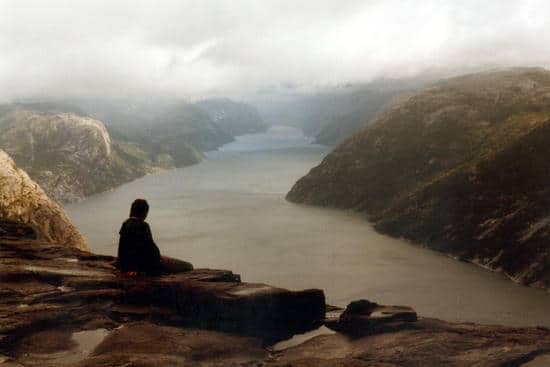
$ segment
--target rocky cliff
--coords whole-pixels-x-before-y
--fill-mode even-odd
[[[196,104],[174,101],[131,102],[127,101],[83,101],[39,103],[19,103],[0,105],[0,147],[9,153],[20,166],[54,199],[61,202],[75,201],[95,193],[107,190],[156,170],[187,166],[200,162],[204,156],[202,152],[213,150],[233,140],[233,135],[256,131],[264,127],[258,114],[252,107],[227,100],[220,102],[208,101],[209,110]],[[219,126],[213,119],[218,120],[224,127]]]
[[[0,147],[10,154],[19,166],[25,170],[46,192],[54,200],[65,202],[75,201],[92,194],[107,190],[153,171],[157,166],[166,167],[174,167],[173,158],[147,154],[140,146],[130,142],[114,141],[101,121],[90,117],[67,112],[58,112],[55,105],[28,105],[16,104],[1,107],[0,112]],[[188,163],[196,163],[192,158]]]
[[[17,167],[14,162],[4,151],[0,150],[0,221],[16,222],[25,224],[33,228],[36,236],[40,241],[53,242],[59,245],[83,250],[87,249],[86,241],[71,223],[63,210],[45,194],[43,190],[22,170]]]
[[[286,197],[291,201],[319,205],[351,209],[367,214],[380,230],[395,236],[402,236],[469,261],[479,263],[492,269],[503,271],[518,281],[550,288],[550,204],[548,190],[550,175],[547,164],[550,148],[550,72],[543,69],[512,69],[463,76],[443,81],[411,97],[341,144],[307,175],[298,181]]]

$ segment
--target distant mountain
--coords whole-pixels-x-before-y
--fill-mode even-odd
[[[160,164],[138,146],[127,142],[113,142],[103,123],[90,117],[65,112],[61,113],[53,112],[49,106],[14,104],[0,106],[0,147],[10,154],[16,162],[21,167],[54,199],[61,202],[75,201],[95,193],[107,190],[153,171]],[[174,167],[168,163],[164,166]]]
[[[0,150],[0,222],[9,221],[28,225],[34,229],[38,240],[55,243],[84,250],[88,249],[85,239],[71,223],[63,210],[45,194],[43,190],[34,182],[30,178],[24,171],[17,167],[15,163],[4,151]]]
[[[254,102],[264,119],[270,124],[289,125],[302,129],[306,135],[314,137],[317,143],[329,145],[335,145],[351,135],[355,131],[364,127],[373,119],[398,100],[401,95],[417,89],[429,83],[433,78],[426,76],[416,78],[406,79],[384,79],[362,84],[354,84],[323,88],[314,92],[304,93],[289,91],[285,94],[279,95],[275,93],[258,97]]]
[[[194,147],[203,152],[213,150],[221,146],[234,140],[233,136],[215,123],[208,113],[198,106],[193,104],[184,103],[180,103],[163,111],[159,118],[158,124],[152,124],[147,130],[154,141],[162,145],[166,145],[175,147],[182,142]]]
[[[102,101],[77,101],[78,106],[91,116],[105,122],[108,129],[116,139],[124,140],[136,143],[157,153],[168,153],[187,150],[193,148],[202,152],[212,150],[233,140],[233,136],[216,124],[210,116],[207,111],[194,104],[177,101]],[[185,165],[184,162],[176,162],[178,166]]]
[[[80,100],[65,102],[17,103],[0,105],[0,148],[5,149],[28,174],[40,184],[50,197],[61,202],[75,201],[92,194],[107,190],[161,168],[183,167],[194,164],[203,159],[203,152],[215,149],[233,140],[233,134],[240,134],[265,128],[255,110],[250,106],[225,100],[204,101],[201,105],[174,101],[126,101]]]
[[[550,72],[544,69],[528,68],[471,74],[442,81],[414,95],[382,116],[341,144],[307,175],[298,181],[287,196],[290,201],[355,210],[367,214],[381,231],[396,236],[402,236],[456,256],[506,273],[524,283],[550,287],[550,170],[547,165],[550,149]]]
[[[256,108],[251,105],[245,103],[233,101],[229,99],[224,98],[220,99],[210,99],[201,101],[195,104],[206,111],[214,122],[220,127],[228,133],[233,136],[266,131],[267,127]]]

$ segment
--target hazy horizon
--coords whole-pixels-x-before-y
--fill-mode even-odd
[[[476,2],[427,1],[422,3],[411,1],[302,1],[298,3],[287,1],[78,1],[18,1],[0,0],[0,82],[4,87],[0,93],[0,102],[24,99],[105,98],[176,98],[197,99],[222,96],[251,97],[262,93],[284,90],[307,90],[349,83],[363,83],[382,78],[408,78],[431,73],[443,75],[500,67],[523,66],[549,67],[550,63],[550,24],[544,20],[550,9],[550,4],[543,1],[504,2],[500,1]]]

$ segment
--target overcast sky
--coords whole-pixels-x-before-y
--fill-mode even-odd
[[[318,86],[368,80],[384,76],[408,76],[435,68],[456,70],[502,66],[550,66],[550,1],[511,0],[455,1],[296,0],[290,1],[246,0],[211,1],[205,0],[189,1],[135,0],[53,1],[0,0],[0,100],[85,96],[129,97],[134,96],[177,96],[199,98],[212,95],[245,96],[265,88],[283,85]]]

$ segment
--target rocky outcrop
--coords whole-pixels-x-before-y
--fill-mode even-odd
[[[0,115],[0,147],[10,154],[17,164],[29,174],[45,191],[54,200],[64,202],[76,201],[91,194],[107,190],[152,171],[153,164],[139,148],[121,144],[114,144],[103,123],[96,119],[71,113],[63,113],[40,109],[35,105],[16,105],[4,106]]]
[[[364,300],[353,303],[344,311],[332,308],[325,314],[324,294],[321,290],[289,291],[261,284],[242,283],[238,276],[229,271],[204,269],[189,270],[189,264],[181,263],[183,272],[155,277],[136,277],[117,273],[112,266],[113,258],[16,236],[4,237],[0,237],[0,364],[12,365],[71,366],[257,366],[369,366],[373,365],[398,366],[439,365],[468,366],[475,362],[477,366],[519,365],[546,358],[550,355],[550,331],[545,328],[513,328],[467,324],[452,324],[437,320],[420,318],[409,307],[383,306]],[[286,347],[274,342],[305,331],[299,342],[285,341]],[[11,234],[28,232],[24,226],[13,224]],[[338,332],[314,331],[322,322]],[[172,270],[179,261],[173,260]]]
[[[6,335],[0,344],[8,349],[13,348],[32,328],[41,329],[62,318],[67,325],[82,327],[86,324],[109,319],[109,325],[140,319],[151,309],[158,318],[170,323],[176,322],[187,327],[213,329],[253,336],[266,340],[280,339],[299,331],[310,329],[319,325],[325,314],[325,301],[323,291],[317,290],[291,291],[262,284],[242,283],[239,276],[229,271],[204,269],[196,269],[184,262],[163,259],[165,274],[157,277],[133,276],[118,273],[113,266],[114,257],[93,255],[87,252],[27,238],[0,237],[2,296],[1,314],[3,322],[0,335]]]
[[[545,157],[549,156],[550,122],[550,72],[543,69],[513,69],[463,76],[443,81],[413,96],[340,145],[306,176],[299,180],[286,197],[291,201],[333,207],[351,209],[367,214],[380,231],[413,240],[462,259],[477,263],[495,270],[501,270],[522,283],[550,288],[550,248],[549,233],[550,204],[547,193],[550,176]]]
[[[44,193],[40,186],[31,180],[27,174],[16,166],[14,162],[4,151],[0,150],[0,222],[12,221],[25,224],[31,227],[34,234],[39,240],[58,244],[69,248],[87,249],[86,241],[72,224],[64,211]]]
[[[355,337],[359,337],[383,332],[392,331],[395,324],[406,325],[407,322],[416,322],[418,319],[416,312],[411,308],[406,306],[388,306],[382,305],[366,300],[358,300],[350,303],[346,308],[339,316],[337,320],[334,320],[334,314],[324,323],[331,329],[351,335]]]

